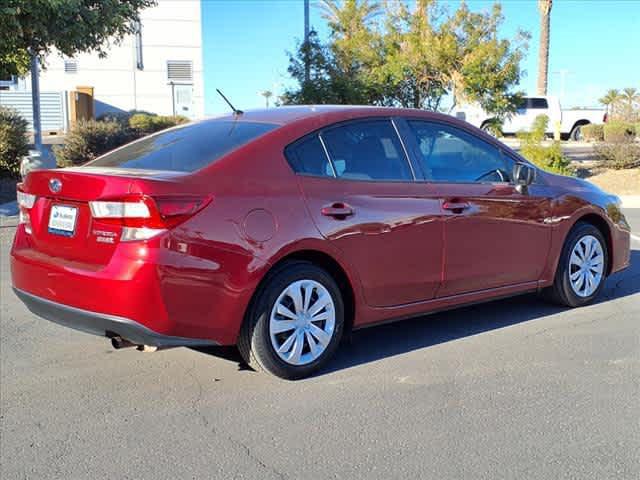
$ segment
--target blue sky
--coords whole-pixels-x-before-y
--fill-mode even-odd
[[[239,109],[262,108],[265,102],[258,92],[268,89],[278,93],[291,82],[287,74],[288,58],[285,51],[294,51],[297,40],[303,37],[303,0],[203,0],[203,49],[204,53],[206,113],[210,115],[228,110],[214,90],[219,87]],[[597,99],[609,88],[640,87],[640,0],[554,0],[551,23],[550,94],[562,95],[561,69],[566,71],[563,102],[565,106],[597,106]],[[521,88],[527,93],[535,93],[539,29],[539,17],[535,0],[502,0],[505,20],[500,34],[510,37],[520,28],[529,31],[532,36],[527,56],[521,65],[527,73],[521,81]],[[318,9],[311,0],[311,25],[326,39],[327,29]],[[493,0],[467,0],[471,10],[490,9]],[[458,5],[458,1],[446,1],[452,9]]]

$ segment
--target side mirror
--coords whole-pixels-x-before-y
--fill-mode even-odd
[[[533,183],[535,179],[536,173],[536,169],[528,164],[522,163],[516,163],[513,168],[512,177],[517,190],[521,192],[525,191],[527,187]]]

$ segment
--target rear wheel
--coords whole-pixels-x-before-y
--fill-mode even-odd
[[[583,125],[575,125],[571,131],[569,136],[570,140],[575,141],[582,141],[583,139],[582,129]]]
[[[251,365],[285,379],[296,379],[306,377],[321,367],[334,354],[342,335],[344,320],[344,307],[339,288],[333,279],[327,272],[311,263],[297,261],[287,263],[269,276],[257,294],[248,313],[239,338],[238,347],[245,361]]]
[[[608,261],[608,253],[606,243],[602,234],[595,226],[585,223],[578,223],[570,232],[565,242],[557,270],[553,286],[545,292],[547,297],[553,301],[562,305],[573,307],[581,306],[589,303],[598,296],[604,286]]]

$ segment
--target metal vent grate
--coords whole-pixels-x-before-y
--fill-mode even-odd
[[[64,69],[65,73],[74,74],[78,73],[78,65],[76,60],[65,60],[64,63]]]
[[[193,66],[191,61],[167,61],[167,80],[174,82],[193,82]]]

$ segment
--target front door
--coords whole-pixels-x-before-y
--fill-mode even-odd
[[[440,203],[423,184],[415,183],[413,171],[391,119],[377,119],[350,122],[307,137],[288,148],[287,157],[296,171],[311,215],[322,235],[331,241],[357,271],[366,301],[369,305],[379,307],[401,305],[433,298],[440,284],[442,263],[442,225]]]
[[[545,186],[531,185],[526,193],[518,193],[510,178],[514,161],[499,149],[461,129],[442,123],[408,120],[409,128],[418,144],[421,159],[432,193],[441,199],[444,219],[444,260],[443,283],[436,296],[443,297],[498,287],[535,282],[540,278],[549,250],[551,238],[551,227],[543,221],[550,212],[550,200]]]

